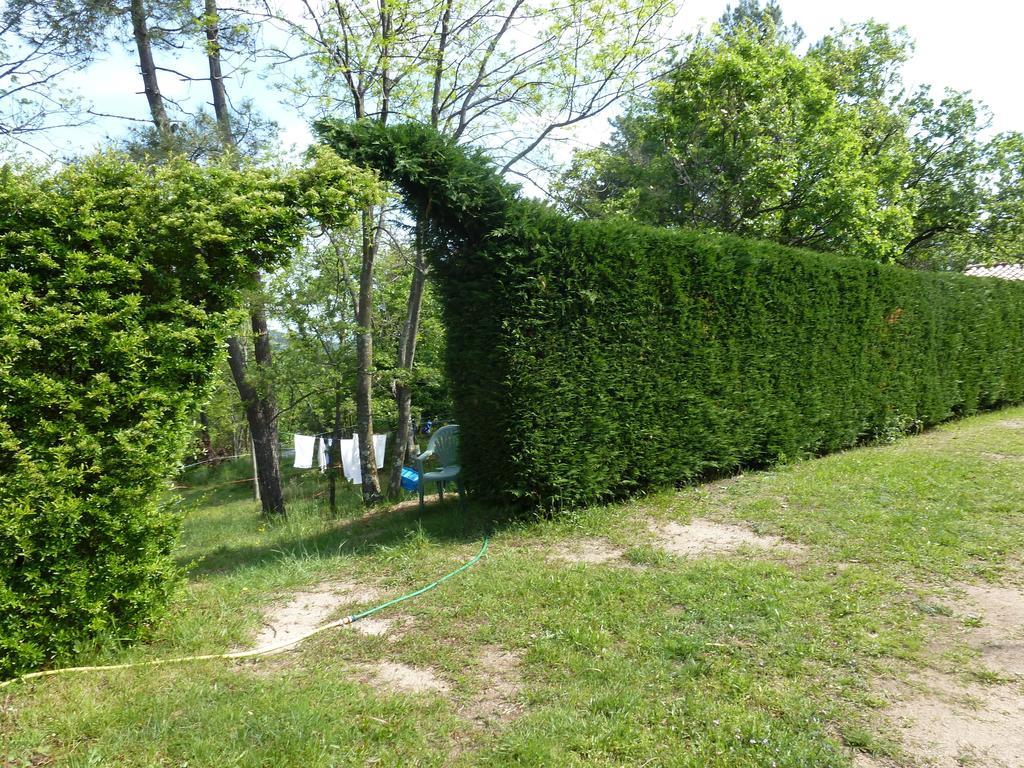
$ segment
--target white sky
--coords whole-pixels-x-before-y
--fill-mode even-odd
[[[904,70],[907,85],[929,83],[941,90],[942,86],[969,91],[992,109],[994,130],[1024,130],[1024,101],[1020,81],[1024,71],[1024,2],[1015,0],[852,0],[780,0],[786,22],[801,24],[809,41],[816,40],[842,21],[857,22],[872,18],[896,26],[905,25],[916,42],[915,54]],[[65,83],[96,111],[130,115],[144,120],[148,115],[137,67],[131,55],[114,51]],[[304,117],[282,103],[282,97],[252,75],[243,82],[228,82],[228,90],[235,99],[245,94],[254,98],[261,111],[281,125],[283,145],[302,149],[310,140]],[[94,124],[53,135],[47,151],[60,158],[88,151],[124,134],[126,122],[99,118]],[[703,22],[715,21],[725,9],[725,0],[683,0],[675,27],[692,32]],[[168,73],[161,73],[161,89],[172,97],[188,99],[191,87],[197,99],[207,99],[209,87],[201,81],[189,86]],[[607,122],[602,117],[581,128],[578,138],[587,143],[598,143],[609,135]],[[197,61],[196,73],[202,75],[201,61]]]
[[[988,105],[994,114],[993,128],[999,131],[1015,130],[1024,132],[1024,89],[1020,83],[1024,72],[1024,2],[1018,0],[779,0],[786,23],[796,22],[805,30],[807,40],[816,41],[842,21],[857,23],[871,18],[894,26],[905,26],[916,43],[915,53],[904,69],[904,82],[971,91],[975,97]],[[720,16],[722,3],[705,0],[691,0],[682,7],[683,20],[697,20],[702,17],[712,21]]]

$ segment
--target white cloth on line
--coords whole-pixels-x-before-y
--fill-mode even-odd
[[[295,451],[294,468],[311,468],[312,464],[315,444],[316,440],[315,436],[311,436],[295,434],[294,439]]]
[[[352,439],[342,440],[340,448],[344,475],[347,480],[356,484],[361,484],[362,480],[359,453],[359,446],[358,435],[354,435]]]
[[[355,484],[362,484],[361,463],[359,452],[359,437],[355,434],[351,440],[342,440],[340,449],[344,474],[347,480]],[[374,446],[376,465],[378,469],[383,468],[387,439],[387,434],[374,434]]]
[[[319,437],[318,460],[321,473],[326,472],[329,465],[330,458],[328,452],[332,442],[330,438],[324,437]]]

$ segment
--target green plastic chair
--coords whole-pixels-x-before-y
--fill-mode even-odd
[[[444,484],[450,481],[455,481],[460,500],[464,503],[463,490],[460,476],[461,468],[459,462],[459,425],[448,425],[437,430],[430,439],[426,450],[417,457],[416,462],[420,477],[419,488],[419,500],[421,511],[424,506],[424,487],[427,482],[437,483],[440,498],[443,502]],[[434,458],[441,466],[439,470],[425,471],[424,466],[429,458]]]

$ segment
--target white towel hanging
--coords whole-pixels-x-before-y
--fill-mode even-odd
[[[295,434],[294,439],[295,450],[294,467],[307,469],[312,467],[314,449],[316,440],[315,436],[311,436]]]

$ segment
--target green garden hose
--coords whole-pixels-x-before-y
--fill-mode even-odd
[[[271,655],[288,649],[316,634],[334,628],[351,624],[389,607],[431,591],[449,579],[471,567],[483,557],[489,547],[489,539],[485,535],[480,549],[476,555],[456,569],[427,585],[421,588],[358,613],[350,615],[316,628],[298,637],[277,645],[245,651],[177,657],[112,665],[69,667],[28,673],[0,683],[0,688],[22,681],[38,678],[77,672],[103,671],[198,661],[226,659],[241,659]]]

